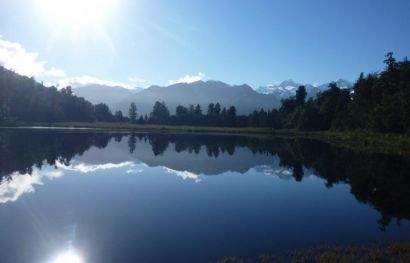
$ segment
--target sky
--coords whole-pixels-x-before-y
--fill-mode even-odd
[[[24,75],[34,76],[36,80],[62,85],[96,83],[128,87],[143,87],[201,80],[220,80],[230,84],[248,84],[255,88],[289,79],[304,83],[320,84],[341,78],[355,81],[361,72],[370,73],[383,69],[384,54],[392,50],[399,59],[410,55],[410,0],[345,0],[341,1],[323,0],[106,0],[0,0],[0,64]]]

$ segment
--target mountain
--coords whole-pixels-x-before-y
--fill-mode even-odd
[[[113,106],[124,100],[128,97],[134,95],[142,90],[142,88],[128,89],[118,86],[112,86],[96,84],[88,84],[90,85],[85,85],[74,87],[73,90],[76,95],[80,97],[84,97],[87,100],[94,104],[103,103],[107,104],[113,110]]]
[[[237,114],[248,114],[255,109],[263,108],[267,110],[279,107],[280,101],[274,95],[266,94],[260,94],[247,85],[232,86],[219,81],[199,81],[191,83],[179,83],[164,87],[158,86],[152,86],[148,88],[130,96],[113,106],[113,110],[121,110],[125,113],[127,113],[131,102],[135,102],[138,108],[138,114],[149,114],[152,110],[153,105],[157,101],[164,101],[172,114],[175,112],[175,108],[179,105],[187,106],[199,104],[205,114],[209,103],[219,102],[223,108],[233,105],[237,108]]]
[[[277,85],[271,85],[259,87],[256,91],[262,94],[271,94],[281,99],[287,98],[295,95],[297,90],[299,86],[304,85],[306,88],[307,93],[309,98],[314,97],[320,92],[322,92],[328,89],[330,83],[325,83],[320,85],[304,84],[298,83],[292,80],[287,80]],[[354,85],[350,82],[339,78],[336,82],[337,86],[341,88],[350,88]]]

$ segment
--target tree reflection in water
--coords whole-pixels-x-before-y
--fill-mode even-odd
[[[299,182],[303,181],[305,169],[312,169],[315,175],[324,179],[327,187],[331,188],[335,184],[344,183],[350,185],[352,193],[358,201],[369,204],[381,213],[379,224],[383,231],[395,217],[400,223],[400,219],[410,219],[410,156],[404,156],[354,151],[344,148],[317,141],[301,139],[260,138],[256,137],[220,135],[167,134],[135,133],[131,134],[121,133],[108,133],[84,131],[26,130],[0,130],[0,176],[2,181],[11,180],[12,173],[31,174],[34,168],[40,169],[44,165],[56,166],[56,162],[69,165],[72,158],[83,153],[92,147],[105,148],[111,140],[121,142],[124,137],[128,140],[129,151],[131,155],[135,152],[139,142],[150,144],[154,156],[161,156],[167,151],[171,151],[175,155],[182,153],[193,155],[205,154],[210,157],[217,158],[223,155],[233,156],[238,148],[245,148],[251,151],[253,155],[278,157],[280,166],[292,171],[294,179]],[[192,172],[186,167],[186,172]]]

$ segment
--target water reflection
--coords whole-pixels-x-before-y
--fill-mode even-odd
[[[43,177],[49,178],[58,177],[66,170],[88,173],[103,169],[110,169],[122,167],[128,167],[127,173],[139,173],[143,171],[133,169],[133,163],[141,161],[151,167],[164,166],[167,173],[172,173],[184,179],[191,179],[200,182],[199,174],[216,175],[229,171],[244,173],[252,168],[284,178],[291,176],[298,182],[302,181],[307,170],[324,179],[328,188],[337,183],[348,183],[351,187],[351,192],[359,201],[369,203],[382,214],[379,224],[383,228],[388,225],[392,218],[410,218],[410,178],[408,174],[410,167],[409,157],[362,153],[334,147],[327,144],[309,140],[291,140],[267,139],[239,136],[150,134],[138,133],[129,135],[124,133],[108,133],[88,132],[4,130],[0,133],[0,174],[1,178],[0,193],[0,202],[14,201],[23,193],[33,191],[33,186],[42,183]],[[126,139],[130,155],[112,146],[106,153],[106,162],[102,163],[101,153],[95,154],[97,164],[89,164],[72,160],[75,156],[80,157],[90,148],[103,149],[107,147],[112,139],[119,148],[124,137]],[[41,167],[47,163],[61,170],[42,172]],[[151,147],[151,154],[146,150]],[[116,163],[111,162],[117,158]]]
[[[405,156],[358,152],[311,140],[295,140],[238,136],[214,135],[126,133],[107,133],[84,131],[20,130],[0,130],[0,201],[3,205],[22,199],[39,188],[67,178],[65,184],[72,185],[80,199],[75,204],[79,207],[81,202],[97,201],[108,205],[110,201],[104,199],[107,194],[84,188],[69,179],[69,175],[80,174],[87,177],[98,177],[105,191],[117,196],[117,190],[133,197],[137,190],[122,190],[128,187],[130,178],[144,176],[144,184],[152,184],[149,178],[159,173],[192,184],[190,188],[176,187],[170,180],[164,179],[156,184],[157,190],[144,185],[139,188],[138,199],[131,198],[123,210],[97,216],[97,208],[84,208],[90,219],[114,217],[128,225],[135,225],[119,216],[126,214],[133,205],[148,200],[143,212],[151,211],[154,215],[143,225],[145,230],[147,222],[157,222],[157,217],[173,218],[180,216],[178,211],[185,205],[189,209],[202,209],[195,212],[184,209],[184,213],[201,216],[196,221],[203,220],[204,235],[210,231],[207,227],[218,225],[212,214],[219,214],[219,219],[223,221],[226,215],[238,213],[253,199],[262,200],[259,207],[248,207],[253,218],[248,218],[243,213],[237,224],[254,220],[281,218],[275,211],[280,200],[274,200],[269,187],[281,192],[278,198],[289,198],[289,202],[293,202],[286,192],[291,190],[277,187],[278,182],[289,182],[301,186],[309,186],[312,180],[318,180],[330,190],[338,193],[341,185],[348,186],[353,197],[360,203],[366,204],[379,213],[378,225],[384,232],[394,218],[399,224],[402,219],[410,219],[410,158]],[[313,203],[308,208],[296,202],[287,206],[303,212],[315,207],[323,209],[324,219],[328,216],[326,209],[346,210],[346,214],[351,213],[347,205],[336,198],[329,207],[321,203]],[[275,178],[267,184],[265,180],[248,178],[237,180],[228,175],[242,174],[246,176],[258,174]],[[160,204],[159,200],[163,191],[172,193],[177,202],[174,206],[169,203]],[[201,207],[190,207],[191,198],[203,203]],[[312,198],[300,187],[298,197]],[[177,229],[186,235],[200,230]],[[149,205],[154,204],[161,205],[161,211],[154,211]],[[224,185],[226,192],[218,192],[219,183]],[[229,221],[229,225],[224,225],[217,231],[222,232],[233,223]],[[256,241],[261,242],[269,237],[262,235]],[[103,178],[110,175],[115,176],[115,181]],[[239,201],[229,199],[230,195],[238,197]],[[185,195],[180,197],[175,189],[180,190]],[[192,186],[205,184],[209,180],[205,188]],[[121,207],[121,203],[115,203],[114,209]],[[54,193],[47,193],[47,198],[53,197]],[[211,179],[220,179],[218,184]],[[99,236],[91,231],[90,236]],[[99,197],[88,197],[89,193]],[[272,222],[264,224],[258,224],[265,227]],[[294,218],[286,217],[291,223]],[[183,226],[190,226],[191,220]],[[65,186],[61,186],[60,191],[64,191]],[[122,235],[126,234],[128,230],[123,230]],[[122,181],[126,182],[117,189]],[[298,226],[292,223],[292,229]],[[221,253],[218,257],[227,256]],[[198,226],[192,223],[192,228]]]
[[[7,176],[2,178],[0,185],[0,203],[15,202],[23,193],[29,193],[34,192],[35,185],[42,185],[45,178],[49,179],[61,177],[63,173],[60,171],[51,171],[43,172],[39,170],[35,169],[28,173],[23,174],[15,172]]]
[[[67,250],[69,251],[62,252],[57,255],[56,258],[53,259],[49,262],[52,263],[83,263],[85,262],[81,255],[77,252],[73,250]]]

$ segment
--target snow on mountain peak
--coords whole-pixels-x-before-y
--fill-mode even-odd
[[[256,91],[263,94],[272,94],[281,99],[290,97],[295,95],[297,90],[299,86],[304,85],[306,88],[309,97],[315,97],[318,93],[328,89],[330,83],[318,84],[304,84],[298,83],[292,80],[293,79],[289,79],[284,81],[279,84],[265,86],[259,87]],[[334,81],[338,87],[343,88],[350,88],[354,85],[351,82],[343,79],[339,79]]]

